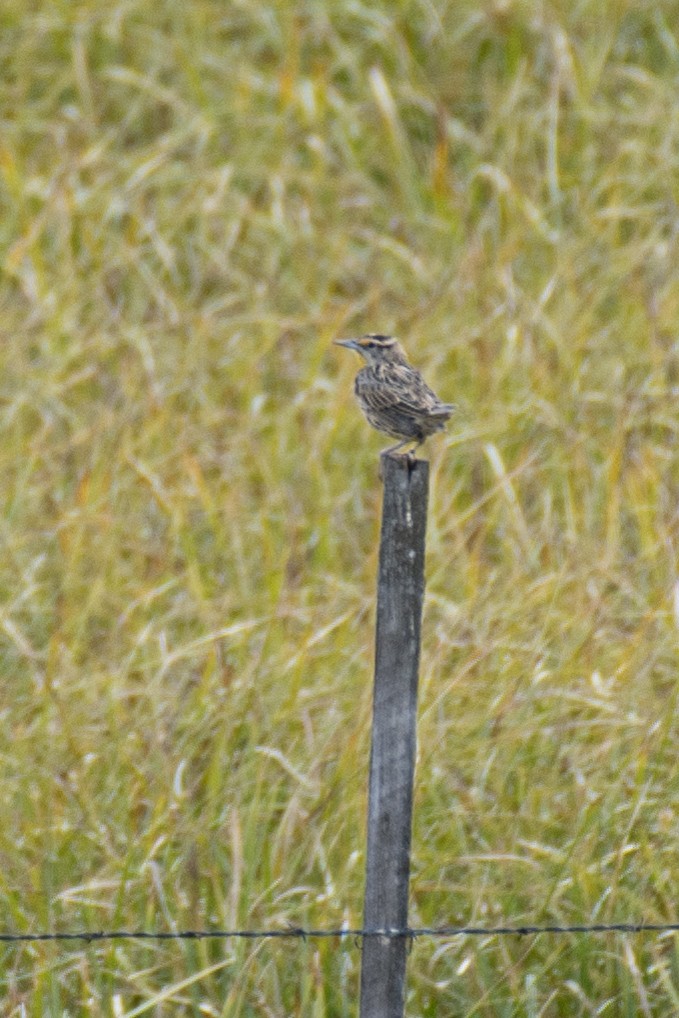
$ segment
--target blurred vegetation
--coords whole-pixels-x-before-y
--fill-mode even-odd
[[[395,333],[442,397],[464,407],[448,435],[428,442],[433,469],[411,904],[412,925],[677,920],[679,817],[677,658],[678,496],[679,1],[413,0],[270,2],[205,0],[6,0],[0,11],[0,499],[0,787],[0,897],[3,931],[360,925],[381,438],[367,428],[352,400],[353,358],[330,344],[335,336],[375,330]],[[6,1016],[354,1016],[360,953],[354,943],[128,943],[4,946],[0,994]],[[676,1015],[679,1011],[679,957],[673,936],[420,940],[409,957],[409,1015]]]

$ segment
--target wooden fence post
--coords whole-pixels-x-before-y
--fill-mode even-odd
[[[364,925],[365,930],[404,929],[408,924],[408,906],[413,782],[416,746],[416,720],[421,621],[424,589],[424,567],[429,465],[425,460],[408,461],[406,457],[386,455],[381,459],[384,490],[379,560],[372,734],[370,765]],[[406,937],[366,936],[362,943],[360,1018],[403,1018],[405,1003],[405,976],[408,942]]]

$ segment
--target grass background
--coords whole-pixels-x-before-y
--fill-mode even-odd
[[[275,3],[158,0],[7,0],[0,11],[0,499],[0,912],[3,931],[360,925],[381,443],[352,403],[353,358],[330,344],[338,334],[393,331],[442,396],[464,407],[448,435],[429,442],[432,476],[411,909],[412,924],[677,920],[679,770],[677,761],[678,381],[679,2],[621,0],[396,0]],[[356,1014],[359,951],[353,943],[292,942],[3,946],[0,985],[5,1016],[347,1016]],[[409,958],[409,1016],[675,1015],[679,1010],[679,959],[675,936],[420,940]]]

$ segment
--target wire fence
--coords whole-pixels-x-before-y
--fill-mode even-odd
[[[422,938],[451,938],[461,936],[520,936],[539,935],[621,933],[629,934],[679,932],[679,923],[663,923],[625,922],[605,924],[487,926],[451,926],[368,929],[364,928],[309,929],[298,927],[277,929],[243,930],[124,931],[39,932],[35,933],[0,933],[0,943],[27,943],[57,941],[80,941],[89,942],[120,940],[151,940],[158,941],[181,940],[225,939],[235,938],[253,940],[266,939],[330,939],[335,938],[352,939],[358,943],[361,939],[378,937],[392,939],[402,938],[411,941]]]

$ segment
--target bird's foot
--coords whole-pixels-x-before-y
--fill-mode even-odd
[[[384,480],[384,458],[388,458],[400,461],[401,463],[405,465],[410,473],[414,470],[417,462],[417,452],[420,442],[415,447],[403,452],[397,451],[399,447],[391,447],[380,452],[380,461],[379,474],[380,480]]]

